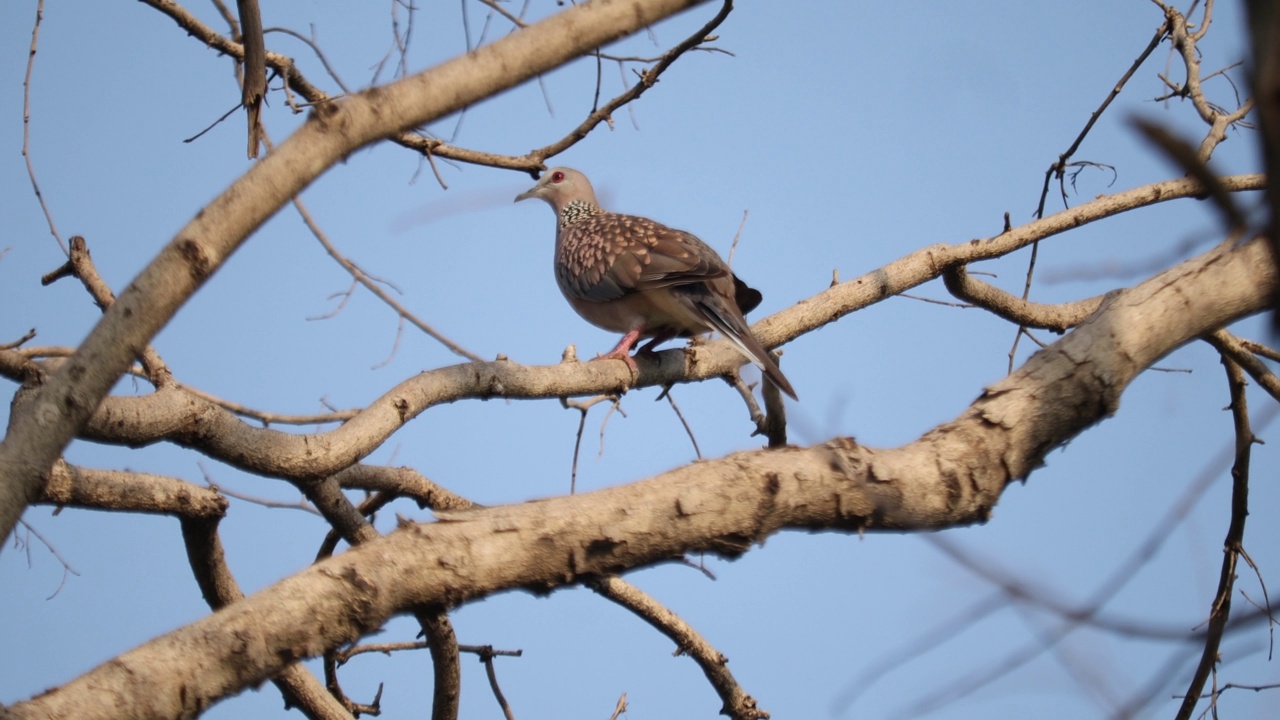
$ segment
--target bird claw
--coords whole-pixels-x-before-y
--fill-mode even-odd
[[[621,360],[628,366],[633,378],[638,377],[639,373],[637,365],[629,353],[629,349],[615,348],[614,350],[607,353],[597,355],[593,361],[614,359]]]

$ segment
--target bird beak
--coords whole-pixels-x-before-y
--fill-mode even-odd
[[[539,188],[536,186],[520,194],[515,198],[514,202],[518,202],[524,200],[534,197],[536,197],[536,193]]]

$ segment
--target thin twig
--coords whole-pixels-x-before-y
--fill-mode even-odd
[[[488,6],[513,24],[520,28],[524,28],[528,26],[523,20],[507,11],[503,8],[494,0],[478,0]]]
[[[737,231],[734,235],[727,258],[726,263],[731,269],[733,262],[734,256],[747,221],[749,216],[749,210],[744,208],[743,216]]]
[[[664,396],[680,421],[692,443],[697,458],[702,459],[702,455],[696,438],[688,422],[670,392],[670,387],[663,391],[662,396]]]
[[[484,646],[475,649],[468,648],[469,652],[474,652],[479,656],[479,660],[485,665],[486,673],[490,686],[495,698],[503,712],[506,720],[514,720],[514,715],[498,683],[493,661],[494,656],[502,654],[521,656],[521,651],[512,652],[495,651],[491,646]]]
[[[470,360],[480,362],[481,358],[448,338],[423,321],[384,291],[371,276],[337,250],[325,233],[314,220],[300,197],[294,197],[292,202],[303,222],[321,244],[325,251],[358,282],[389,306],[403,319],[415,325],[420,330],[440,343],[453,353]],[[264,129],[263,141],[271,152],[275,149]]]
[[[23,136],[22,153],[33,190],[44,214],[51,233],[64,254],[69,254],[68,249],[57,230],[50,210],[37,180],[30,152],[30,121],[31,115],[30,92],[31,77],[37,50],[39,31],[43,17],[44,0],[38,0],[29,53],[23,85]]]
[[[1241,367],[1224,355],[1222,360],[1227,376],[1231,401],[1230,406],[1235,434],[1235,461],[1231,470],[1232,481],[1231,516],[1224,544],[1224,554],[1217,592],[1211,607],[1205,643],[1199,664],[1176,716],[1176,720],[1190,720],[1205,683],[1219,661],[1219,648],[1230,613],[1237,562],[1242,548],[1246,517],[1248,513],[1248,490],[1251,449],[1256,440],[1250,425],[1245,389],[1246,383]]]
[[[45,600],[49,600],[57,596],[65,585],[68,575],[80,576],[80,573],[72,567],[53,544],[46,538],[32,525],[24,520],[19,519],[19,523],[27,530],[28,534],[38,539],[63,567],[63,572],[62,577],[57,587]]]
[[[1116,84],[1112,86],[1107,95],[1066,151],[1060,154],[1058,160],[1047,169],[1036,211],[1032,216],[1037,219],[1043,219],[1048,195],[1054,176],[1058,177],[1065,208],[1066,204],[1066,191],[1062,181],[1066,167],[1098,120],[1122,90],[1132,76],[1158,46],[1168,32],[1167,19],[1156,31],[1146,47],[1138,56]],[[1025,278],[1022,299],[1027,301],[1032,286],[1038,255],[1039,241],[1031,246]],[[1008,372],[1012,373],[1019,341],[1024,334],[1023,329],[1019,328],[1009,352]]]
[[[572,456],[570,496],[576,493],[576,482],[582,437],[584,433],[587,414],[591,407],[601,402],[608,401],[616,406],[621,397],[614,395],[598,395],[584,400],[570,400],[566,398],[561,399],[562,406],[568,409],[574,409],[580,412],[579,424],[575,436],[575,442]],[[571,348],[566,350],[566,360],[570,352]],[[603,424],[600,432],[603,439]]]

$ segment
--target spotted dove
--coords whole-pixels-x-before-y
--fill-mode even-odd
[[[534,187],[516,197],[516,202],[535,197],[548,202],[558,217],[554,268],[559,288],[575,311],[590,323],[610,331],[626,333],[613,350],[599,357],[623,360],[633,370],[637,369],[629,351],[640,338],[653,338],[640,351],[645,352],[673,337],[686,337],[713,330],[720,332],[776,386],[795,400],[796,393],[769,353],[749,330],[744,315],[761,303],[762,295],[737,278],[713,249],[691,233],[673,229],[646,218],[608,212],[599,207],[591,184],[581,172],[561,167],[548,170]]]

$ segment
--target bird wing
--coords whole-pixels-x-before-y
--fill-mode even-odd
[[[557,270],[562,286],[579,299],[596,302],[615,300],[631,293],[713,280],[732,274],[712,249],[691,233],[672,229],[646,218],[608,213],[604,213],[581,221],[564,231]]]

